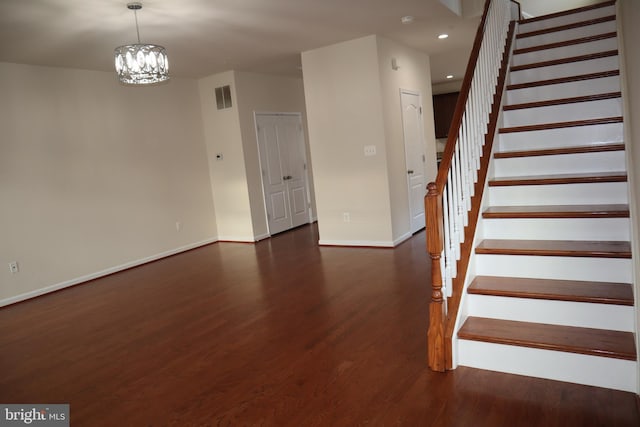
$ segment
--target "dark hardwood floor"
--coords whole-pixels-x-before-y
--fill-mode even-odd
[[[506,426],[639,426],[640,422],[634,394],[464,368],[443,374],[429,371],[426,364],[426,336],[430,285],[424,232],[394,249],[318,247],[316,226],[306,226],[255,244],[217,243],[29,301],[0,309],[0,403],[70,403],[72,426]]]

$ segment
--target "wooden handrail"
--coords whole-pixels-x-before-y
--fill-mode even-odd
[[[465,108],[468,98],[475,70],[481,47],[489,9],[492,0],[486,0],[484,6],[482,18],[476,33],[473,47],[468,61],[464,77],[452,119],[449,132],[436,179],[437,192],[441,195],[447,180],[447,175],[451,165],[455,148],[455,144],[462,121]]]
[[[446,250],[445,229],[445,211],[443,200],[446,191],[449,191],[449,204],[452,192],[464,192],[459,188],[446,190],[454,159],[459,170],[463,148],[457,146],[460,133],[464,122],[469,120],[465,115],[467,105],[474,82],[474,76],[482,48],[483,39],[486,32],[492,0],[487,0],[470,57],[452,121],[446,145],[435,182],[429,183],[425,200],[425,209],[427,228],[427,251],[431,260],[432,289],[430,307],[428,336],[428,364],[431,370],[442,371],[452,368],[452,345],[451,341],[471,249],[471,243],[475,230],[484,183],[488,167],[488,161],[496,126],[500,103],[505,80],[509,54],[515,28],[515,20],[511,21],[499,71],[497,77],[495,93],[489,116],[484,118],[486,127],[485,143],[481,145],[478,162],[480,169],[476,170],[477,177],[471,194],[467,194],[471,203],[467,212],[470,222],[464,228],[464,237],[460,243],[458,253],[460,257],[457,263],[455,280],[452,284],[453,290],[451,301],[447,300],[443,292],[443,254]],[[457,202],[456,208],[460,210],[462,205],[470,202],[468,200],[463,203]],[[448,214],[457,210],[449,205]]]

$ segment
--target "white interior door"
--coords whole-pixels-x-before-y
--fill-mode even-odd
[[[406,162],[407,180],[409,200],[410,216],[410,229],[411,233],[415,233],[425,227],[424,198],[426,193],[425,170],[425,152],[421,100],[421,95],[417,92],[401,90],[401,96],[402,116]]]
[[[256,123],[266,209],[269,231],[272,235],[309,222],[306,171],[306,155],[302,127],[301,116],[296,114],[256,114]]]

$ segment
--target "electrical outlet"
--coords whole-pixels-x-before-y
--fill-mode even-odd
[[[179,232],[181,231],[182,227],[182,223],[180,221],[176,221],[175,225],[176,227],[176,231]]]
[[[12,274],[15,274],[19,272],[19,268],[18,263],[14,261],[9,263],[9,269]]]
[[[343,214],[343,221],[348,223],[349,221],[350,223],[350,213],[346,212],[344,213]]]

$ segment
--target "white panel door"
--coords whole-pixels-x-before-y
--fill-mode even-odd
[[[264,191],[269,230],[272,235],[309,222],[308,197],[306,174],[306,155],[302,127],[301,116],[296,114],[256,114],[256,122]]]
[[[426,192],[425,171],[424,172],[425,158],[424,136],[422,118],[421,98],[420,93],[402,90],[401,95],[402,117],[404,136],[408,192],[409,199],[410,221],[410,229],[411,233],[415,233],[425,227],[424,198]]]
[[[281,157],[285,158],[287,180],[286,181],[288,193],[290,211],[292,223],[291,227],[296,227],[305,224],[309,222],[306,175],[306,156],[305,152],[302,125],[300,116],[295,115],[279,116],[279,129],[285,143],[281,144]]]
[[[279,133],[277,117],[267,116],[256,116],[256,121],[263,186],[268,223],[270,233],[274,234],[291,228],[291,218],[289,213],[285,165],[282,165]]]

